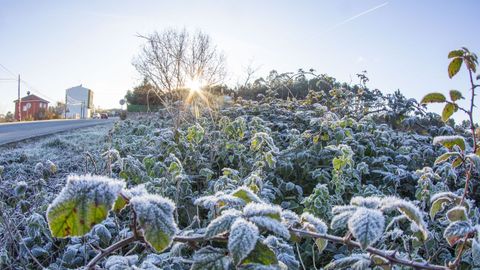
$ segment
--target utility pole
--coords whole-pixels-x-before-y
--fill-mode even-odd
[[[21,105],[20,87],[20,81],[21,83],[20,75],[19,73],[18,78],[18,113],[19,121],[21,121],[22,120]]]

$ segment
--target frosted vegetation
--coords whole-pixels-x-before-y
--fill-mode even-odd
[[[463,67],[473,79],[471,91],[450,91],[448,100],[442,93],[430,93],[419,103],[398,93],[387,95],[367,89],[364,74],[359,85],[349,86],[326,80],[321,81],[321,91],[312,91],[303,99],[278,99],[274,87],[256,100],[239,99],[217,111],[204,111],[197,117],[189,111],[178,112],[175,117],[167,110],[134,119],[117,122],[109,132],[101,135],[90,130],[75,143],[63,136],[17,149],[6,149],[2,153],[2,215],[0,263],[2,268],[61,269],[85,267],[89,269],[448,269],[473,269],[480,266],[479,186],[480,160],[472,109],[475,89],[476,56],[465,49],[450,52],[449,76],[453,76]],[[441,116],[426,111],[425,103],[444,103],[445,108]],[[457,125],[449,118],[457,111],[466,113],[470,120]],[[463,98],[462,93],[472,94],[472,108],[461,108],[456,102]],[[86,149],[79,150],[77,145],[86,145]]]

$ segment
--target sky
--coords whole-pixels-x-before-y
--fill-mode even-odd
[[[375,0],[287,1],[278,0],[208,1],[112,0],[56,1],[0,0],[0,113],[14,110],[13,101],[17,96],[17,83],[13,79],[20,74],[25,83],[21,84],[22,97],[30,91],[52,102],[64,100],[65,89],[81,84],[93,90],[95,105],[104,108],[120,107],[119,102],[128,90],[139,84],[142,78],[132,65],[132,61],[139,52],[144,41],[136,36],[170,28],[185,28],[190,31],[202,30],[210,36],[227,58],[228,74],[227,83],[231,86],[244,80],[248,65],[258,68],[256,76],[265,76],[272,69],[282,72],[313,68],[345,82],[358,83],[355,74],[367,69],[370,80],[366,86],[390,93],[399,89],[405,96],[420,99],[427,93],[434,91],[447,93],[451,89],[457,89],[468,97],[468,81],[464,67],[456,78],[449,80],[447,72],[448,61],[447,55],[450,50],[464,46],[480,54],[480,37],[478,33],[480,1]],[[438,111],[438,106],[431,109]]]

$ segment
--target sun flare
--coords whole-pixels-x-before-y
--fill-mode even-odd
[[[201,81],[197,79],[191,79],[187,81],[185,86],[191,91],[194,92],[200,92],[203,86]]]

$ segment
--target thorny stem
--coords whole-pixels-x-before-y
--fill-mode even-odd
[[[367,247],[366,251],[370,253],[381,257],[387,259],[390,263],[394,264],[398,264],[411,267],[415,269],[438,270],[449,270],[448,267],[426,263],[413,261],[402,258],[396,256],[395,252],[391,252],[377,249],[372,247]],[[343,238],[327,234],[321,234],[315,233],[293,228],[291,228],[290,231],[297,234],[314,238],[321,238],[330,241],[334,243],[338,243],[357,248],[361,248],[360,243],[352,240],[347,240]]]
[[[469,182],[471,178],[472,169],[473,165],[471,162],[468,171],[466,173],[466,180],[463,194],[460,202],[459,205],[461,205],[463,204],[466,197],[468,193],[469,183]]]
[[[464,248],[467,240],[469,236],[469,234],[467,234],[464,238],[460,247],[456,258],[453,262],[449,264],[449,267],[452,269],[457,269],[459,262],[460,264],[461,258],[461,257],[465,249]]]
[[[477,149],[477,145],[475,133],[475,126],[473,120],[473,109],[475,105],[474,106],[475,90],[476,86],[473,81],[473,77],[472,70],[469,68],[468,67],[470,81],[471,85],[471,97],[470,110],[468,114],[470,122],[470,127],[472,132],[474,151],[472,152],[476,153]]]
[[[392,264],[397,264],[411,267],[415,269],[438,270],[452,270],[449,267],[414,261],[395,256],[396,252],[381,250],[371,247],[367,247],[365,250],[371,254],[379,256],[386,259]],[[102,251],[88,263],[86,269],[94,269],[96,264],[103,258],[124,247],[136,241],[145,242],[145,239],[140,234],[134,235],[113,244]],[[294,228],[290,228],[291,232],[301,236],[307,236],[313,238],[321,238],[334,243],[337,243],[356,248],[361,248],[361,244],[350,239],[327,234],[320,234]],[[192,243],[208,241],[221,241],[223,242],[228,240],[228,236],[224,235],[211,238],[207,238],[203,235],[198,235],[194,236],[176,236],[171,239],[175,242]]]

